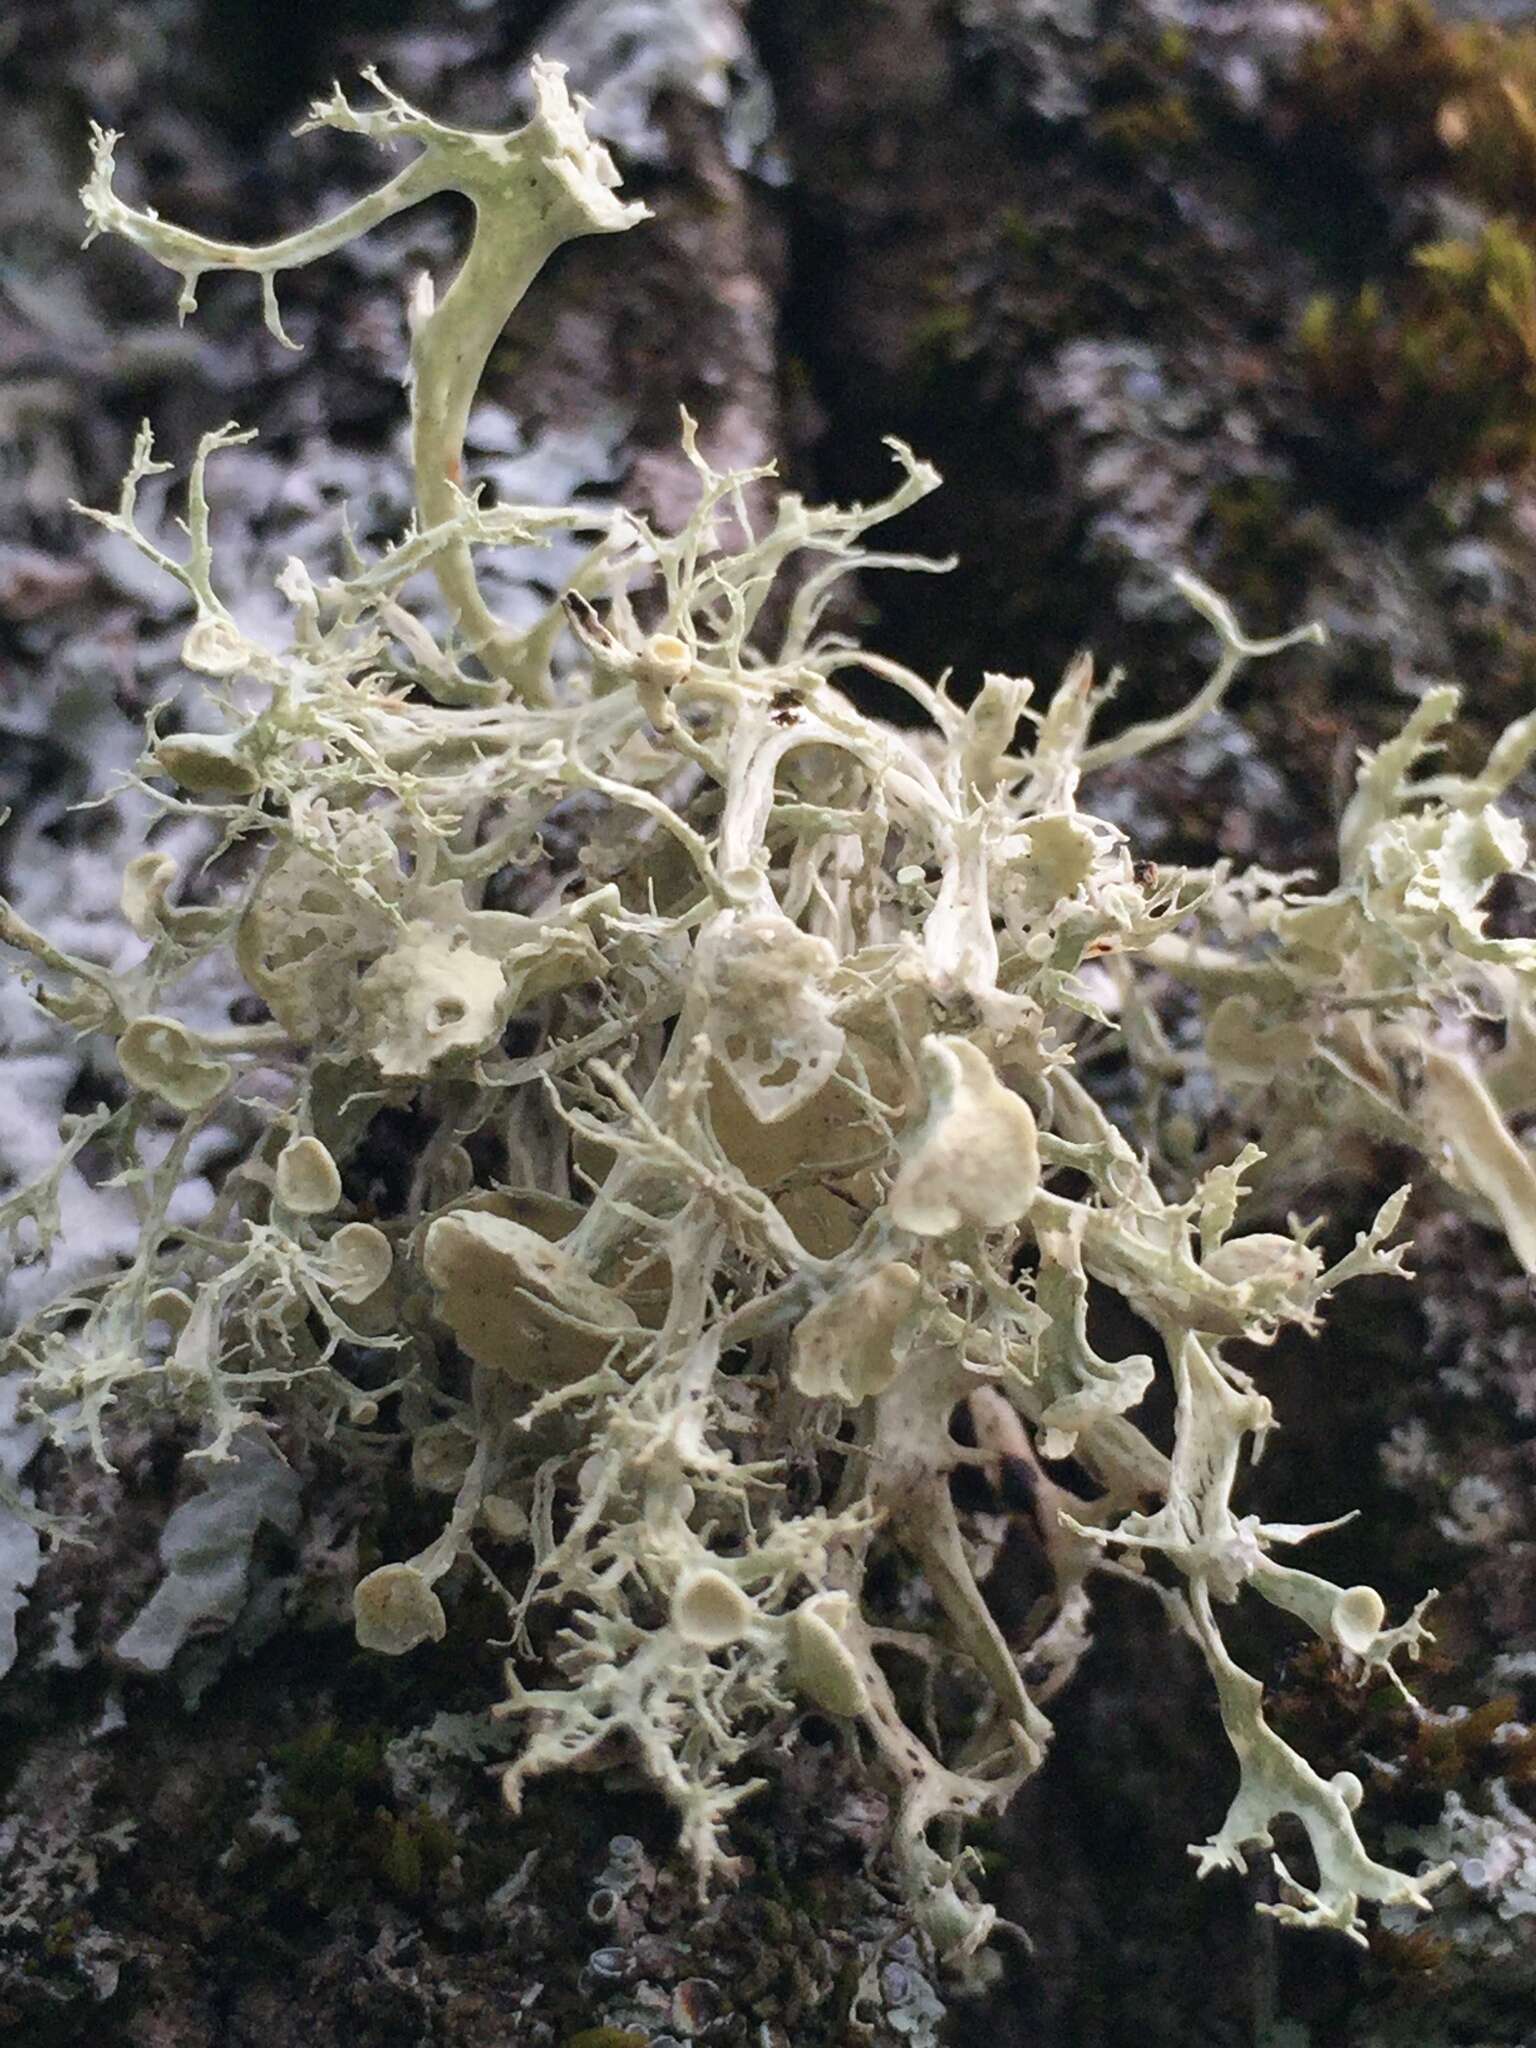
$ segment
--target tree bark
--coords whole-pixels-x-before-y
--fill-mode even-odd
[[[1449,189],[1409,151],[1414,89],[1352,126],[1316,83],[1326,12],[1265,0],[786,0],[658,0],[646,20],[713,35],[733,61],[706,90],[684,70],[620,111],[620,168],[657,217],[639,233],[565,250],[501,343],[479,455],[537,454],[535,491],[609,490],[666,518],[688,501],[676,408],[687,405],[716,464],[769,459],[807,496],[861,497],[884,487],[889,432],[939,464],[948,487],[905,518],[893,545],[962,558],[951,577],[870,584],[871,642],[968,693],[988,667],[1052,682],[1079,645],[1124,668],[1127,722],[1187,696],[1200,635],[1167,583],[1182,565],[1224,590],[1255,633],[1323,617],[1330,648],[1291,654],[1164,757],[1101,777],[1094,799],[1153,861],[1231,858],[1327,871],[1341,779],[1430,678],[1461,678],[1483,739],[1527,705],[1536,661],[1535,507],[1525,469],[1386,439],[1331,409],[1298,336],[1311,297],[1395,277]],[[345,1625],[351,1582],[413,1509],[400,1473],[350,1474],[322,1448],[293,1445],[304,1519],[260,1561],[264,1596],[156,1678],[124,1668],[112,1649],[150,1592],[184,1446],[172,1426],[126,1444],[118,1473],[34,1466],[39,1497],[89,1519],[99,1546],[50,1554],[20,1618],[20,1658],[0,1691],[0,2023],[28,2045],[607,2048],[668,2037],[792,2048],[977,2039],[1042,2048],[1529,2041],[1535,1927],[1464,1885],[1420,1937],[1381,1932],[1363,1954],[1253,1916],[1261,1880],[1196,1882],[1185,1848],[1217,1824],[1232,1786],[1207,1681],[1149,1603],[1109,1590],[1045,1769],[982,1842],[989,1894],[1018,1925],[967,1978],[947,1977],[909,1927],[879,1854],[886,1806],[828,1730],[806,1729],[741,1820],[742,1882],[699,1903],[657,1800],[611,1774],[540,1784],[515,1820],[455,1733],[498,1687],[472,1626],[400,1665],[363,1657]],[[284,284],[292,357],[264,336],[245,279],[210,279],[198,321],[178,329],[167,279],[121,245],[77,252],[87,116],[124,131],[144,202],[215,232],[256,240],[365,189],[375,167],[341,137],[286,135],[309,95],[368,61],[446,121],[505,127],[528,52],[605,46],[594,8],[366,0],[289,18],[239,0],[23,0],[0,29],[0,412],[9,428],[0,554],[11,888],[38,887],[38,863],[92,877],[93,814],[69,811],[123,761],[131,721],[175,683],[174,595],[85,534],[66,503],[111,500],[142,413],[175,463],[232,411],[262,439],[214,475],[224,575],[256,618],[284,554],[317,545],[343,503],[366,539],[404,522],[404,286],[456,249],[452,213],[416,215]],[[1415,1289],[1372,1283],[1340,1298],[1324,1334],[1261,1361],[1283,1428],[1244,1505],[1360,1515],[1315,1566],[1406,1601],[1438,1582],[1437,1653],[1417,1688],[1442,1721],[1363,1702],[1318,1661],[1255,1633],[1250,1666],[1278,1679],[1277,1724],[1324,1768],[1378,1769],[1367,1811],[1373,1829],[1432,1827],[1448,1794],[1487,1814],[1495,1780],[1533,1812],[1533,1491],[1536,1319],[1508,1252],[1428,1190],[1415,1204]],[[1350,1229],[1404,1173],[1386,1157],[1316,1199]],[[87,1066],[59,1097],[80,1108],[112,1085]],[[52,1097],[29,1066],[16,1109]]]

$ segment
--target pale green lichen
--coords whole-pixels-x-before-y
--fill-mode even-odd
[[[823,625],[839,580],[870,568],[936,568],[865,541],[938,481],[898,442],[894,491],[872,507],[818,508],[711,465],[684,424],[698,503],[676,533],[629,512],[485,504],[457,487],[465,417],[485,356],[541,260],[564,238],[632,223],[554,68],[535,68],[536,117],[515,136],[457,134],[390,94],[361,112],[336,93],[313,118],[420,151],[380,193],[267,250],[212,243],[119,202],[104,136],[86,196],[91,216],[194,280],[218,266],[272,279],[418,199],[452,188],[475,200],[478,229],[450,291],[416,290],[411,364],[419,522],[397,545],[320,584],[294,561],[277,578],[295,625],[280,649],[245,635],[213,585],[205,465],[236,433],[206,436],[190,479],[187,559],[173,560],[141,532],[136,492],[157,467],[146,429],[110,527],[181,584],[193,613],[184,647],[219,731],[148,735],[140,779],[166,812],[204,819],[243,859],[192,905],[174,864],[152,849],[130,867],[122,902],[145,956],[113,974],[0,909],[0,937],[29,956],[38,1000],[65,1027],[116,1041],[131,1100],[65,1132],[59,1165],[0,1211],[47,1250],[66,1178],[107,1157],[140,1207],[139,1252],[30,1319],[11,1344],[35,1416],[108,1458],[113,1417],[174,1403],[203,1427],[202,1457],[225,1461],[273,1414],[294,1431],[392,1430],[411,1439],[415,1483],[453,1505],[437,1539],[357,1586],[359,1640],[392,1655],[444,1638],[467,1570],[508,1607],[507,1714],[523,1736],[505,1796],[542,1771],[629,1753],[675,1805],[702,1881],[729,1866],[729,1818],[799,1709],[837,1716],[895,1800],[891,1841],[916,1913],[944,1947],[972,1949],[989,1931],[956,1826],[1004,1803],[1046,1756],[1053,1698],[1088,1642],[1095,1575],[1143,1584],[1208,1662],[1240,1780],[1201,1870],[1268,1845],[1277,1815],[1300,1819],[1317,1867],[1306,1885],[1282,1871],[1281,1917],[1359,1933],[1362,1901],[1422,1907],[1432,1879],[1375,1863],[1356,1832],[1357,1783],[1324,1778],[1275,1735],[1217,1629],[1217,1609],[1252,1591],[1368,1673],[1424,1640],[1420,1612],[1393,1628],[1372,1588],[1336,1586],[1275,1556],[1314,1531],[1239,1514],[1233,1497],[1274,1416],[1225,1348],[1311,1328],[1338,1285],[1400,1270],[1401,1192],[1331,1264],[1301,1226],[1272,1227],[1345,1126],[1411,1146],[1536,1269],[1530,1161],[1508,1120],[1536,1106],[1536,943],[1487,934],[1485,891],[1528,858],[1503,796],[1536,751],[1536,716],[1510,729],[1477,777],[1418,775],[1453,694],[1432,691],[1400,737],[1363,762],[1332,887],[1265,872],[1149,871],[1080,798],[1084,776],[1181,736],[1218,703],[1245,663],[1316,636],[1251,642],[1212,592],[1179,579],[1219,643],[1214,671],[1180,712],[1094,740],[1109,694],[1079,660],[1039,711],[1027,680],[989,675],[971,705]],[[1093,1490],[1072,1502],[1040,1474],[1054,1587],[1023,1642],[1004,1639],[981,1593],[982,1555],[951,1501],[958,1405],[1048,1460],[1072,1454]],[[505,631],[479,595],[473,551],[558,537],[584,546],[574,578],[531,632]],[[1156,1112],[1169,1078],[1204,1066],[1259,1144],[1162,1144]],[[1079,1040],[1116,1030],[1146,1084],[1139,1144],[1104,1112],[1073,1060]],[[207,960],[238,969],[268,1017],[199,1031],[175,1016],[178,989]],[[173,1213],[194,1147],[219,1116],[248,1149],[204,1217]],[[364,1170],[384,1107],[411,1109],[421,1141],[401,1191],[382,1198]],[[1114,1289],[1151,1332],[1147,1351],[1106,1358],[1089,1341],[1091,1286]],[[922,723],[905,729],[857,712],[838,681],[861,667],[911,699]],[[899,1652],[967,1707],[958,1728],[898,1696],[882,1658]],[[1173,1044],[1161,1018],[1176,983],[1207,1009],[1205,1042]],[[1136,1420],[1160,1375],[1175,1395],[1171,1455]],[[421,569],[439,577],[446,629],[402,601]],[[528,1619],[544,1605],[566,1617],[539,1672]]]

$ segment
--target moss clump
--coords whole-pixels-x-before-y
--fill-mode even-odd
[[[1202,128],[1181,75],[1187,64],[1190,46],[1183,32],[1172,28],[1146,43],[1130,37],[1112,37],[1102,48],[1095,81],[1095,110],[1089,121],[1093,138],[1116,154],[1130,160],[1185,151],[1201,139]]]
[[[1462,235],[1410,243],[1406,257],[1347,297],[1327,293],[1310,302],[1298,330],[1303,366],[1318,403],[1380,454],[1424,473],[1521,473],[1536,463],[1536,32],[1443,22],[1428,0],[1332,0],[1325,31],[1308,53],[1300,86],[1302,122],[1333,148],[1342,135],[1373,169],[1385,162],[1410,190],[1439,186],[1487,217]]]
[[[1501,1694],[1466,1712],[1441,1714],[1413,1707],[1387,1682],[1360,1688],[1335,1654],[1314,1642],[1290,1659],[1275,1697],[1275,1722],[1288,1738],[1301,1741],[1332,1770],[1353,1770],[1363,1778],[1379,1825],[1421,1826],[1435,1819],[1452,1791],[1476,1809],[1495,1779],[1503,1781],[1528,1807],[1536,1790],[1536,1737],[1519,1720],[1517,1699]],[[1429,1675],[1432,1680],[1444,1660],[1429,1657]]]
[[[1494,212],[1529,213],[1536,190],[1536,31],[1445,21],[1430,0],[1328,0],[1326,27],[1303,61],[1301,87],[1307,111],[1373,151],[1387,153],[1400,177],[1447,179],[1461,196]]]
[[[338,1883],[352,1882],[368,1893],[380,1887],[402,1901],[416,1905],[429,1898],[459,1852],[456,1836],[449,1824],[423,1806],[397,1811],[385,1766],[383,1741],[377,1732],[341,1733],[333,1723],[323,1723],[279,1750],[280,1805],[298,1827],[300,1839],[286,1873],[287,1885],[316,1904],[333,1900]]]
[[[1132,158],[1187,149],[1200,139],[1201,128],[1187,97],[1182,91],[1169,91],[1108,109],[1094,118],[1092,128],[1097,140]]]
[[[1415,275],[1393,295],[1370,283],[1344,306],[1326,295],[1311,301],[1300,327],[1300,343],[1313,394],[1331,410],[1351,418],[1358,432],[1377,449],[1418,469],[1447,472],[1521,472],[1536,463],[1536,246],[1527,230],[1511,220],[1496,220],[1475,236],[1427,243],[1414,252]]]

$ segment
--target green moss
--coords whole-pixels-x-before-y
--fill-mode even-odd
[[[1364,122],[1371,131],[1390,127],[1396,148],[1416,153],[1437,147],[1434,122],[1447,97],[1466,81],[1456,32],[1442,23],[1431,0],[1327,0],[1321,33],[1305,54],[1299,78],[1304,106],[1337,119]]]
[[[1175,90],[1112,108],[1096,116],[1091,125],[1096,140],[1131,158],[1187,149],[1201,138],[1202,130],[1185,93]]]
[[[1096,110],[1088,125],[1094,138],[1115,153],[1130,158],[1174,153],[1187,149],[1201,138],[1202,128],[1180,76],[1189,55],[1188,37],[1175,28],[1146,41],[1132,36],[1110,37],[1101,47],[1095,84]]]
[[[349,1735],[339,1731],[335,1723],[326,1720],[280,1748],[276,1759],[284,1772],[290,1790],[299,1793],[341,1785],[354,1785],[377,1774],[381,1768],[383,1740],[379,1732],[368,1728]]]
[[[1432,473],[1524,472],[1536,463],[1536,32],[1444,22],[1428,0],[1331,0],[1325,29],[1308,53],[1300,75],[1298,113],[1328,149],[1358,153],[1362,178],[1376,174],[1383,159],[1403,181],[1434,180],[1491,217],[1465,235],[1414,246],[1407,258],[1345,300],[1323,295],[1310,303],[1298,327],[1298,348],[1315,397],[1337,420],[1386,455]]]
[[[294,1888],[311,1894],[327,1874],[348,1876],[368,1889],[379,1887],[412,1904],[426,1898],[459,1852],[456,1836],[448,1824],[424,1806],[396,1812],[384,1760],[382,1736],[373,1731],[342,1735],[332,1723],[324,1723],[282,1748],[276,1757],[281,1775],[280,1804],[300,1830],[300,1847],[288,1874]]]
[[[1276,1728],[1289,1740],[1307,1741],[1314,1757],[1325,1758],[1331,1768],[1355,1770],[1369,1786],[1380,1821],[1412,1826],[1439,1817],[1447,1793],[1454,1791],[1476,1809],[1494,1778],[1516,1787],[1536,1785],[1536,1738],[1518,1720],[1518,1702],[1511,1696],[1498,1696],[1461,1715],[1423,1714],[1386,1682],[1361,1688],[1339,1659],[1320,1644],[1312,1644],[1292,1656],[1274,1700]],[[1431,1657],[1427,1676],[1434,1677],[1437,1662]]]
[[[1348,304],[1321,297],[1308,306],[1297,335],[1314,397],[1377,449],[1434,473],[1523,472],[1536,463],[1536,243],[1516,222],[1493,220],[1476,236],[1425,244],[1414,252],[1414,270],[1389,301],[1381,289],[1369,284]]]
[[[372,1862],[383,1885],[401,1899],[414,1902],[432,1894],[438,1878],[452,1865],[457,1851],[456,1835],[447,1822],[424,1806],[400,1815],[378,1809],[360,1844],[366,1859]]]
[[[1530,213],[1536,198],[1536,31],[1444,20],[1430,0],[1329,0],[1323,32],[1307,53],[1301,72],[1302,108],[1350,138],[1354,146],[1386,153],[1404,174],[1442,176],[1466,198],[1495,212]]]

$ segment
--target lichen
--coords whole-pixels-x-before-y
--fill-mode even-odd
[[[1201,582],[1172,580],[1213,636],[1214,666],[1178,711],[1098,736],[1114,693],[1079,659],[1040,708],[1027,679],[989,674],[971,702],[831,630],[827,608],[849,575],[937,567],[869,541],[939,480],[898,441],[895,487],[877,504],[823,508],[711,463],[684,422],[697,502],[674,531],[629,511],[491,504],[460,486],[465,427],[480,368],[537,265],[562,239],[636,222],[553,67],[542,66],[534,121],[511,137],[448,131],[389,91],[368,111],[334,93],[313,118],[421,152],[371,200],[266,250],[211,242],[121,203],[100,137],[88,210],[184,277],[221,266],[261,277],[279,341],[273,278],[421,197],[452,187],[476,201],[479,226],[449,292],[415,290],[412,389],[418,520],[398,543],[319,581],[293,561],[277,577],[292,635],[273,646],[236,626],[214,582],[205,467],[244,436],[208,434],[192,470],[184,557],[145,533],[137,493],[158,467],[147,428],[108,530],[181,586],[191,611],[183,658],[206,692],[207,745],[171,752],[151,720],[136,785],[169,818],[198,818],[239,854],[192,904],[175,863],[133,867],[123,898],[145,954],[112,971],[3,913],[51,1018],[117,1046],[127,1095],[88,1135],[139,1208],[137,1249],[28,1318],[11,1346],[39,1423],[107,1460],[111,1425],[172,1405],[200,1429],[197,1457],[225,1470],[275,1427],[369,1457],[399,1441],[436,1535],[360,1578],[353,1614],[365,1650],[406,1658],[488,1603],[511,1650],[500,1711],[520,1740],[501,1782],[514,1809],[545,1772],[632,1761],[674,1806],[701,1889],[736,1870],[741,1809],[802,1711],[831,1717],[892,1800],[889,1848],[913,1917],[938,1948],[973,1953],[993,1926],[960,1836],[1045,1762],[1053,1697],[1085,1644],[1099,1576],[1146,1589],[1208,1665],[1239,1776],[1226,1821],[1196,1852],[1202,1872],[1271,1846],[1278,1817],[1300,1820],[1316,1869],[1306,1882],[1278,1861],[1280,1919],[1360,1935],[1362,1903],[1424,1910],[1436,1875],[1376,1862],[1357,1831],[1358,1774],[1318,1771],[1274,1729],[1217,1616],[1251,1593],[1378,1683],[1424,1642],[1423,1603],[1395,1627],[1371,1586],[1337,1586],[1278,1557],[1317,1528],[1240,1513],[1235,1494],[1275,1418],[1232,1348],[1311,1330],[1337,1288],[1401,1272],[1401,1189],[1342,1250],[1309,1225],[1240,1229],[1252,1193],[1271,1223],[1352,1130],[1405,1147],[1535,1270],[1517,1119],[1536,1106],[1536,943],[1489,930],[1488,890],[1529,858],[1505,798],[1536,750],[1536,717],[1511,726],[1476,773],[1422,772],[1457,700],[1439,689],[1359,769],[1332,876],[1150,868],[1084,797],[1091,776],[1190,735],[1250,663],[1317,639],[1313,629],[1256,640]],[[951,1427],[965,1402],[1012,1425],[1036,1460],[1076,1459],[1081,1492],[1041,1486],[1052,1587],[1022,1644],[999,1629],[949,1483],[973,1454]],[[1214,1141],[1149,1152],[1095,1098],[1089,1049],[1116,1036],[1139,1075],[1205,1077],[1230,1114]],[[514,633],[489,607],[475,551],[581,542],[543,617]],[[187,977],[212,958],[244,973],[257,1020],[194,1023],[175,1014]],[[177,1213],[198,1138],[219,1112],[244,1150],[204,1215]],[[442,1839],[406,1815],[378,1849],[397,1891],[430,1883]],[[361,1174],[375,1120],[408,1109],[420,1141],[397,1187]],[[1089,1287],[1111,1290],[1145,1326],[1147,1350],[1103,1357],[1089,1338]],[[862,667],[912,700],[907,728],[859,713],[840,685]],[[45,1238],[55,1229],[57,1175],[44,1174],[4,1215]],[[892,1682],[897,1659],[923,1670],[941,1713]],[[1172,1399],[1172,1444],[1142,1410],[1157,1385]],[[1169,1005],[1208,1028],[1168,1037]],[[429,569],[441,602],[405,602]]]

